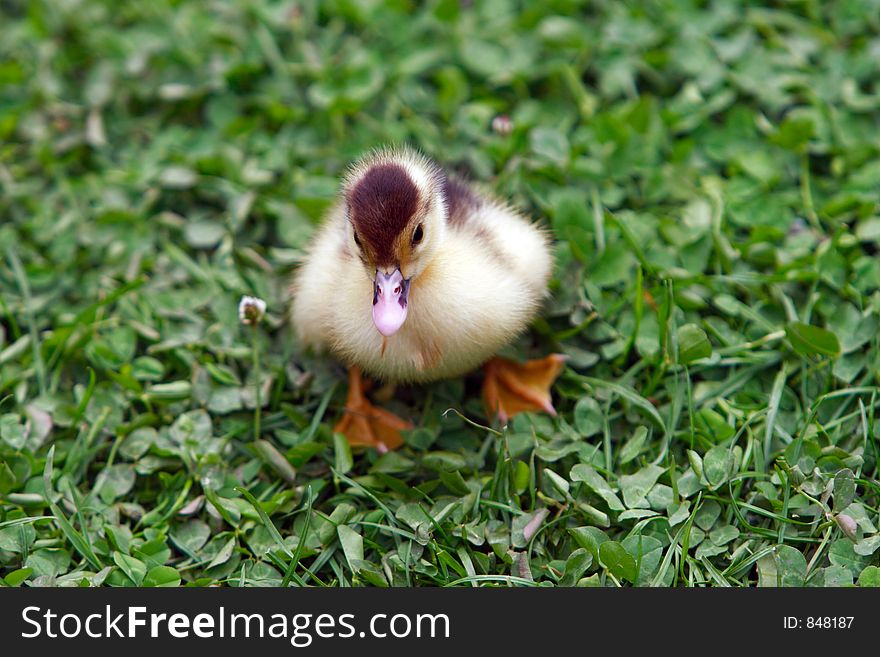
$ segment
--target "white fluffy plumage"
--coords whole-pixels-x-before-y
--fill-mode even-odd
[[[360,366],[366,374],[391,382],[427,381],[459,375],[480,366],[523,331],[538,310],[545,295],[553,263],[548,233],[507,205],[444,173],[436,164],[407,148],[374,152],[352,166],[342,186],[340,197],[315,235],[293,283],[292,321],[301,344],[319,350],[328,350],[347,364]],[[391,163],[404,168],[424,200],[412,221],[424,225],[425,243],[402,257],[401,272],[410,280],[408,316],[399,331],[386,339],[371,322],[375,267],[364,257],[354,237],[345,194],[373,167]]]

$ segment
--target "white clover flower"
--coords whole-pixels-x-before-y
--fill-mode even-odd
[[[494,132],[502,136],[507,136],[513,131],[513,121],[506,115],[498,115],[493,118],[491,126]]]
[[[855,520],[847,514],[838,514],[834,518],[843,533],[853,540],[856,540],[858,526]]]
[[[239,306],[239,318],[241,323],[245,325],[254,325],[258,323],[263,319],[267,307],[265,301],[259,298],[245,295],[241,299]]]

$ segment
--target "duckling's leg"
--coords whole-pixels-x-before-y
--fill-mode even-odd
[[[493,358],[484,365],[485,377],[483,388],[483,398],[489,418],[497,415],[501,423],[506,423],[510,417],[520,412],[529,411],[544,411],[555,417],[556,413],[551,400],[550,387],[562,370],[566,357],[559,354],[552,354],[544,358],[520,363],[499,357]]]
[[[372,447],[383,453],[401,446],[403,442],[400,430],[411,429],[413,425],[384,409],[373,405],[364,395],[363,379],[359,368],[352,366],[349,370],[349,385],[344,415],[334,428],[335,432],[343,433],[352,447],[364,446]]]

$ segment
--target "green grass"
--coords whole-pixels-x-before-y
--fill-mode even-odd
[[[0,582],[9,585],[625,586],[880,585],[878,374],[880,370],[880,92],[876,65],[880,44],[880,5],[875,1],[747,3],[630,2],[342,2],[0,1]],[[333,360],[301,353],[287,318],[287,283],[348,162],[376,145],[409,142],[548,223],[558,240],[552,298],[535,324],[507,353],[519,359],[559,351],[571,357],[553,392],[560,417],[518,416],[505,428],[488,429],[479,398],[479,376],[401,389],[387,407],[417,422],[403,449],[389,454],[354,453],[331,431],[344,402],[345,372]],[[255,330],[238,324],[237,305],[243,293],[266,299],[269,314]],[[491,128],[498,115],[511,116],[509,136]]]

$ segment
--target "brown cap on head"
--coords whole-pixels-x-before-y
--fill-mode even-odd
[[[395,266],[394,244],[397,239],[417,212],[421,201],[418,188],[402,165],[392,162],[372,164],[354,183],[346,195],[350,217],[359,240],[377,267]]]

